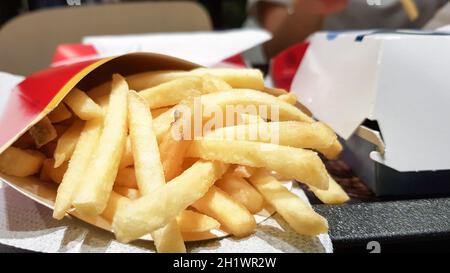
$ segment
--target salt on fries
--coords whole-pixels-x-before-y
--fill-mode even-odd
[[[313,119],[301,110],[295,96],[285,90],[265,87],[261,72],[254,69],[215,69],[201,68],[190,71],[153,71],[127,76],[113,75],[112,80],[85,92],[76,88],[46,117],[36,124],[0,155],[0,171],[6,174],[23,177],[37,175],[44,181],[51,181],[58,185],[53,217],[60,220],[73,210],[80,214],[101,217],[110,222],[117,239],[127,243],[150,233],[159,252],[186,252],[183,237],[193,233],[204,233],[216,229],[221,229],[238,237],[247,236],[255,231],[257,224],[253,215],[259,213],[268,202],[297,233],[305,235],[315,235],[328,232],[327,220],[317,214],[308,204],[285,188],[276,177],[300,180],[322,201],[328,204],[343,204],[349,197],[327,172],[316,151],[333,160],[343,150],[334,132],[326,125]],[[210,114],[217,110],[227,113],[231,107],[256,111],[239,111],[231,114],[237,118],[226,125],[215,122],[225,120],[225,116]],[[196,135],[190,135],[195,124],[184,125],[191,119],[203,128],[212,121],[214,125]],[[197,106],[201,110],[196,117]]]

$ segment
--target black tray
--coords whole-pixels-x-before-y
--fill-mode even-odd
[[[369,242],[373,241],[380,246],[381,252],[407,252],[450,251],[450,198],[436,198],[434,199],[426,199],[360,203],[337,206],[321,205],[313,205],[316,211],[328,219],[330,227],[330,236],[333,242],[335,252],[370,252],[371,248]]]

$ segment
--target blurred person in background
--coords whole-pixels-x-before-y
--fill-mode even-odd
[[[418,29],[423,27],[448,0],[414,0],[420,13],[416,20],[410,21],[399,0],[381,0],[381,5],[369,5],[367,0],[248,0],[248,6],[249,18],[246,23],[246,27],[261,27],[272,33],[273,39],[265,44],[259,52],[251,52],[251,57],[256,64],[274,56],[281,51],[294,44],[303,41],[311,34],[320,30],[370,29],[375,28],[407,28]]]

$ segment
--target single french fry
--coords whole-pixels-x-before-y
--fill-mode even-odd
[[[323,148],[319,151],[328,159],[334,160],[338,158],[341,153],[343,149],[342,145],[337,138],[330,146],[326,148]]]
[[[79,118],[83,120],[89,120],[103,117],[103,112],[102,108],[98,105],[84,92],[76,88],[72,89],[65,98],[64,101]]]
[[[139,91],[176,79],[184,77],[190,76],[190,73],[185,71],[165,70],[159,71],[152,71],[140,73],[132,75],[126,77],[126,80],[129,85],[129,89]],[[91,98],[96,99],[110,94],[111,88],[111,81],[108,81],[91,89],[87,93]]]
[[[266,121],[260,117],[261,116],[242,113],[238,115],[238,122],[235,124],[238,125],[250,124],[264,122]]]
[[[124,168],[119,168],[115,181],[114,186],[122,187],[131,188],[137,189],[138,188],[136,180],[135,169],[132,167],[126,167]]]
[[[223,139],[236,140],[255,141],[267,143],[272,143],[299,148],[306,148],[316,150],[320,152],[324,151],[329,154],[329,148],[337,139],[336,134],[326,125],[320,122],[309,123],[290,121],[286,121],[284,122],[250,123],[252,124],[225,127],[212,131],[211,131],[204,135],[204,138],[213,139]]]
[[[126,142],[125,147],[123,152],[122,157],[119,164],[119,169],[126,168],[124,167],[132,166],[134,163],[133,155],[132,150],[130,137],[128,136],[126,140]]]
[[[189,141],[181,139],[175,139],[173,134],[170,130],[166,134],[159,147],[160,152],[161,160],[163,167],[166,181],[169,181],[183,172],[183,168],[182,167],[184,156],[189,145]],[[172,125],[172,130],[174,130],[178,127]]]
[[[66,172],[68,168],[68,162],[65,162],[55,169],[54,164],[54,159],[45,159],[43,163],[40,174],[40,179],[43,181],[50,181],[59,184],[62,182],[64,175]]]
[[[256,225],[255,219],[249,211],[242,205],[220,189],[214,186],[213,185],[204,196],[191,205],[192,207],[205,214],[215,219],[220,222],[221,226],[234,235],[238,237],[246,236],[254,232]]]
[[[141,195],[139,191],[135,188],[131,188],[118,186],[115,185],[113,188],[113,191],[132,200],[138,199]]]
[[[227,174],[215,183],[215,187],[216,186],[221,189],[228,194],[233,198],[244,206],[253,214],[259,212],[263,207],[263,198],[259,192],[254,189],[246,180],[240,177],[229,174]]]
[[[65,173],[62,182],[58,188],[55,204],[53,215],[54,219],[62,219],[67,211],[71,208],[73,198],[75,197],[75,193],[79,190],[79,186],[81,183],[81,179],[80,175],[84,174],[90,161],[92,152],[95,150],[102,130],[103,122],[102,118],[95,120],[91,120],[86,122],[75,147],[75,149],[69,162],[67,171]]]
[[[37,147],[39,148],[48,143],[56,139],[57,137],[57,133],[55,128],[47,117],[44,117],[44,118],[28,130],[33,139]]]
[[[309,187],[309,188],[319,200],[326,204],[337,205],[342,204],[347,202],[350,198],[347,194],[337,182],[329,175],[329,186],[328,190],[320,190],[316,188],[312,187]]]
[[[232,164],[238,164],[253,167],[264,167],[270,170],[275,171],[285,176],[322,189],[326,190],[328,187],[328,176],[324,165],[319,157],[315,152],[298,148],[276,145],[277,144],[243,141],[231,140],[197,139],[199,140],[192,140],[186,156],[201,158],[207,160],[216,160]]]
[[[41,153],[37,151],[33,150],[24,150],[14,147],[10,147],[3,151],[0,155],[0,172],[13,176],[24,177],[32,175],[38,173],[43,163],[45,156]]]
[[[163,253],[185,253],[186,249],[182,235],[178,223],[176,219],[171,221],[163,227],[152,232],[152,236],[154,239],[155,246],[158,252]]]
[[[219,162],[201,161],[198,161],[190,168],[172,180],[167,183],[164,187],[160,187],[150,194],[142,197],[119,209],[114,218],[113,225],[113,229],[117,239],[123,242],[128,242],[139,238],[144,235],[152,232],[165,226],[173,220],[184,210],[190,205],[202,197],[214,183],[218,179],[222,176],[228,166]]]
[[[185,77],[187,78],[182,78],[171,81],[140,91],[139,94],[141,96],[146,100],[150,108],[154,109],[162,107],[171,106],[178,104],[181,101],[190,97],[198,96],[202,94],[202,86],[203,82],[202,78],[198,77]]]
[[[201,76],[206,75],[211,75],[220,78],[226,82],[234,88],[245,88],[259,90],[264,90],[264,79],[262,74],[260,70],[256,69],[245,69],[223,68],[199,68],[191,71],[191,75],[197,75]]]
[[[302,235],[310,235],[312,236],[328,232],[328,225],[327,220],[318,214],[299,197],[288,190],[266,170],[262,169],[258,169],[255,173],[249,180],[252,184],[262,195],[266,201],[270,203],[289,225],[298,233]]]
[[[80,213],[88,215],[99,215],[105,209],[119,168],[119,164],[126,144],[127,122],[127,102],[128,86],[124,78],[117,74],[114,74],[111,95],[108,109],[104,119],[104,124],[102,133],[98,142],[98,146],[94,151],[90,162],[83,178],[83,181],[73,201],[73,205]]]
[[[131,91],[128,95],[128,99],[129,103],[128,108],[129,125],[130,137],[134,161],[135,172],[137,184],[140,191],[143,195],[147,195],[153,192],[158,188],[165,185],[165,181],[163,167],[160,159],[160,155],[156,137],[152,129],[152,118],[146,102],[138,93]]]
[[[70,159],[72,155],[79,138],[84,126],[83,122],[77,119],[70,128],[66,130],[62,136],[58,139],[56,148],[54,154],[54,168],[57,168]]]
[[[219,92],[233,90],[232,86],[220,78],[212,75],[207,74],[202,76],[201,75],[202,81],[202,93],[206,94],[207,93]]]
[[[157,140],[152,127],[152,117],[147,102],[138,93],[131,91],[128,95],[129,104],[128,109],[130,137],[132,145],[135,169],[136,180],[138,185],[139,190],[143,196],[151,194],[161,187],[165,187],[165,180],[163,166],[161,162]],[[158,252],[186,252],[186,250],[182,236],[177,223],[175,220],[171,220],[167,225],[153,232],[152,235]]]
[[[191,210],[183,210],[177,217],[177,221],[180,228],[181,232],[205,232],[209,231],[213,229],[220,229],[220,223],[216,220],[204,214],[199,213]]]
[[[295,94],[291,92],[284,94],[278,96],[279,99],[288,103],[295,106],[297,102],[297,98]]]
[[[157,138],[158,143],[161,143],[164,137],[168,132],[173,122],[175,122],[175,113],[177,106],[171,108],[167,111],[163,113],[153,120],[152,125],[153,123],[153,129]],[[128,166],[133,166],[134,162],[131,146],[131,143],[128,137],[124,152],[120,163],[119,168],[124,168]]]
[[[192,76],[190,72],[186,71],[164,70],[154,71],[147,72],[131,75],[126,78],[127,82],[129,83],[130,89],[134,90],[139,91],[152,87],[177,79],[185,77]]]
[[[170,109],[172,107],[165,107],[161,108],[153,109],[151,110],[152,118],[156,118],[162,114]]]
[[[260,91],[247,89],[235,89],[231,91],[219,92],[202,95],[200,98],[201,106],[205,109],[209,107],[220,107],[224,112],[232,106],[243,108],[250,106],[255,113],[251,113],[253,114],[259,115],[264,118],[266,117],[261,114],[266,114],[267,118],[278,119],[274,121],[287,121],[291,120],[295,121],[314,122],[313,119],[294,106],[266,93]],[[272,112],[276,117],[271,117]],[[263,109],[266,113],[262,113]]]
[[[64,104],[65,103],[60,103],[55,109],[50,112],[47,116],[52,123],[58,123],[68,119],[72,117],[72,113],[68,110]]]
[[[266,93],[267,93],[274,96],[281,96],[289,93],[289,92],[283,89],[278,88],[264,87],[263,91]]]

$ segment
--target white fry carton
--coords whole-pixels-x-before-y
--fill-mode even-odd
[[[441,193],[450,193],[450,129],[447,119],[450,115],[450,36],[444,33],[406,32],[391,32],[360,31],[339,33],[321,32],[312,36],[309,48],[297,72],[291,88],[318,119],[330,125],[346,142],[346,150],[343,157],[353,168],[356,173],[379,195],[418,195]],[[372,129],[362,125],[365,120],[375,121],[379,125]]]

